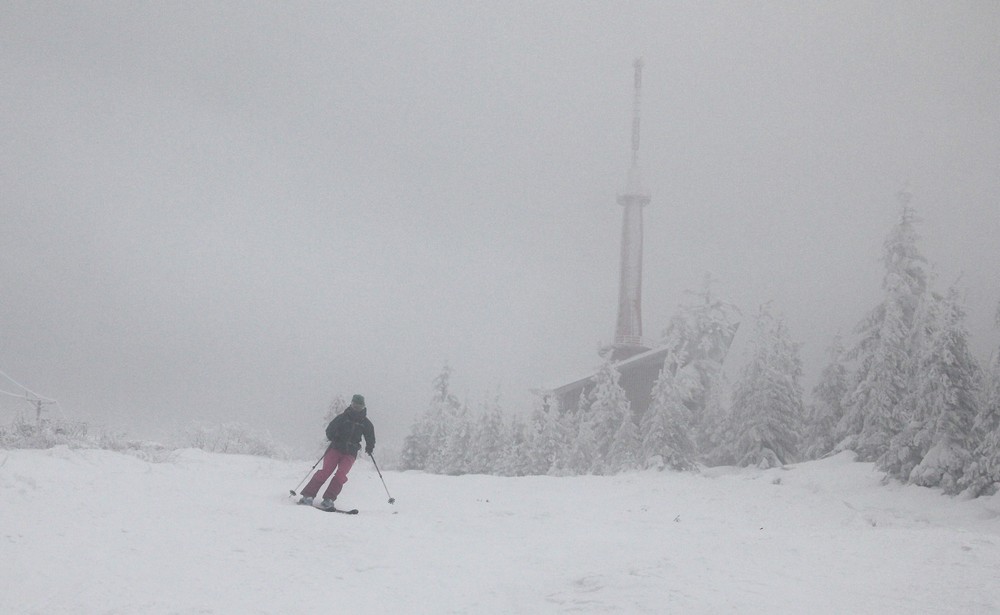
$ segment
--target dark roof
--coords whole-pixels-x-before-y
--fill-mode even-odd
[[[626,371],[630,368],[656,361],[662,362],[669,351],[669,347],[664,346],[659,348],[655,348],[636,355],[617,363],[615,367],[620,372]],[[600,370],[595,370],[586,376],[558,386],[540,389],[539,392],[551,393],[557,395],[586,386]]]

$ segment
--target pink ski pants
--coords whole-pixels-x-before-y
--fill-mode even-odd
[[[301,496],[315,497],[324,483],[336,469],[336,473],[323,495],[324,499],[335,500],[348,480],[347,476],[355,461],[355,457],[336,450],[331,446],[324,455],[321,469],[316,472],[308,483],[301,491]]]

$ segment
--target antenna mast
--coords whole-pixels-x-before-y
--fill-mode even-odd
[[[640,130],[640,109],[643,61],[640,57],[634,61],[634,91],[631,150],[631,163],[628,173],[628,182],[624,193],[618,195],[618,202],[623,208],[623,213],[618,315],[613,343],[610,348],[612,359],[621,360],[647,350],[642,337],[641,309],[642,261],[643,225],[642,208],[650,202],[650,196],[642,186],[639,162]]]
[[[632,158],[631,160],[632,168],[638,168],[638,160],[640,140],[640,106],[641,96],[642,70],[644,63],[641,58],[637,58],[633,63],[634,69],[634,96],[633,111],[632,134]]]

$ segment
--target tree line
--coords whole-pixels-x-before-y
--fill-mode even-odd
[[[660,346],[668,349],[647,410],[637,414],[629,405],[615,362],[605,361],[576,410],[563,409],[550,400],[541,400],[527,416],[504,413],[498,398],[483,402],[475,412],[453,394],[449,366],[434,380],[431,404],[404,441],[400,468],[448,474],[483,473],[517,476],[536,474],[609,474],[640,468],[691,470],[703,464],[771,467],[821,457],[848,450],[898,480],[973,496],[995,492],[1000,484],[1000,351],[983,365],[970,353],[963,296],[956,287],[935,291],[928,262],[920,252],[916,211],[904,200],[901,215],[883,243],[881,299],[857,324],[849,341],[837,336],[830,345],[828,362],[806,403],[799,344],[793,340],[780,313],[768,303],[751,316],[749,359],[731,383],[721,368],[733,333],[740,326],[741,312],[733,305],[715,298],[707,282],[691,304],[682,306],[665,331]],[[1000,328],[1000,305],[995,320]]]

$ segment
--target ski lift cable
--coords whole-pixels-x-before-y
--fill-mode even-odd
[[[21,399],[28,399],[26,395],[24,394],[12,393],[7,391],[1,390],[0,389],[0,394],[2,394]]]
[[[40,395],[16,381],[2,370],[0,370],[0,376],[4,377],[9,381],[33,396],[39,400],[52,403],[55,403],[57,400]],[[27,397],[22,395],[17,396],[20,397]]]

